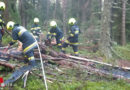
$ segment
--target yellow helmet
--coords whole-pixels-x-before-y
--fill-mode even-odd
[[[56,21],[51,21],[50,24],[51,27],[56,27],[57,25]]]
[[[38,18],[34,18],[34,23],[39,23],[39,19]]]
[[[9,21],[6,26],[7,28],[7,30],[12,30],[14,27],[15,23],[13,21]]]
[[[0,10],[5,10],[5,3],[4,2],[0,2]]]
[[[75,18],[70,18],[68,22],[68,24],[73,25],[77,22],[76,21]]]

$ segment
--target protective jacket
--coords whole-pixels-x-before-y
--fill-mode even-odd
[[[79,27],[76,25],[74,25],[70,27],[69,36],[67,40],[71,43],[77,43],[78,42],[78,38],[80,31]]]
[[[48,33],[47,38],[48,39],[52,39],[50,38],[55,37],[57,42],[57,44],[61,44],[61,42],[63,38],[63,33],[61,29],[57,27],[53,28],[52,27]]]
[[[17,25],[15,25],[12,31],[12,37],[13,39],[11,43],[9,44],[11,45],[15,43],[15,41],[20,40],[18,41],[22,42],[23,46],[22,44],[23,50],[24,54],[25,53],[32,49],[34,49],[37,45],[35,40],[32,34],[27,31],[24,27]]]
[[[34,24],[31,29],[31,31],[35,38],[39,41],[40,33],[41,35],[41,28],[38,24]]]
[[[3,26],[5,26],[4,21],[3,22],[2,18],[0,14],[0,42],[2,39],[2,37],[4,33]]]
[[[73,49],[75,55],[78,56],[78,46],[79,42],[78,44],[78,38],[80,31],[79,27],[76,25],[74,25],[70,27],[69,36],[65,42],[63,44],[62,48],[62,52],[65,53],[65,48],[69,46],[70,45]]]

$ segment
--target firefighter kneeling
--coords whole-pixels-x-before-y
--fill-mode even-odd
[[[65,53],[65,48],[68,47],[69,44],[73,49],[75,57],[76,56],[78,56],[78,46],[79,42],[78,44],[78,38],[80,31],[79,27],[76,25],[76,20],[73,18],[71,18],[71,20],[70,18],[68,23],[70,26],[69,37],[67,39],[63,44],[62,48],[62,52]]]
[[[61,48],[62,44],[63,37],[63,33],[61,29],[58,27],[57,28],[57,23],[55,21],[51,21],[50,24],[51,29],[50,30],[47,35],[47,38],[49,42],[54,36],[56,38],[56,42],[59,48]]]

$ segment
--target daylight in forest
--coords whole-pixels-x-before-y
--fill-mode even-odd
[[[0,90],[130,90],[130,0],[0,0]]]

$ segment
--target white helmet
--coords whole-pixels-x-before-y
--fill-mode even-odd
[[[39,19],[38,18],[34,18],[34,23],[39,23]]]
[[[77,22],[76,21],[75,18],[70,18],[68,22],[68,24],[73,25]]]
[[[9,21],[6,26],[7,28],[7,30],[12,30],[14,27],[15,23],[13,21]]]
[[[5,3],[4,2],[0,2],[0,10],[5,10]]]
[[[56,27],[57,25],[56,21],[51,21],[50,24],[51,27]]]

